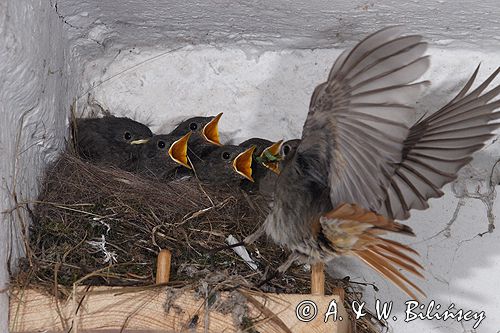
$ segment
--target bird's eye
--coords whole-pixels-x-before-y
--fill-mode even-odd
[[[225,160],[229,160],[231,156],[229,152],[223,152],[222,154],[222,158]]]
[[[197,130],[198,126],[197,124],[193,122],[192,124],[191,122],[189,126],[190,130],[194,131]]]
[[[283,153],[285,156],[289,154],[290,152],[290,146],[286,145],[283,147]]]
[[[124,135],[125,140],[131,140],[132,138],[132,137],[131,133],[127,132],[125,132]]]
[[[162,149],[166,147],[166,143],[163,141],[161,140],[157,142],[157,144],[158,148]]]

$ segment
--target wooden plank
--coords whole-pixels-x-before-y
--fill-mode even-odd
[[[323,262],[319,262],[312,265],[311,266],[311,294],[313,295],[317,295],[321,296],[325,294],[325,266]]]
[[[118,332],[123,328],[127,332],[201,332],[228,333],[237,332],[239,328],[234,326],[232,315],[222,313],[214,306],[205,312],[205,300],[196,296],[193,291],[179,291],[177,296],[172,300],[170,310],[166,311],[164,306],[168,299],[167,286],[143,289],[131,288],[94,287],[85,292],[84,288],[78,288],[70,298],[64,301],[56,302],[54,298],[31,289],[23,290],[15,290],[11,291],[10,316],[10,333],[23,332],[68,332],[70,327],[74,333],[89,332]],[[287,332],[300,333],[347,333],[349,326],[348,318],[339,296],[290,295],[264,294],[241,290],[241,293],[247,298],[248,316],[258,332],[281,333]],[[313,301],[317,308],[316,318],[309,322],[303,322],[297,319],[296,308],[302,301]],[[332,301],[336,302],[339,315],[343,317],[342,321],[333,321],[332,317],[324,324],[324,315]],[[228,293],[222,293],[221,299],[226,300],[230,297]]]

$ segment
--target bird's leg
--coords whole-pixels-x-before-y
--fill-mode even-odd
[[[248,236],[243,240],[243,243],[247,245],[252,244],[258,239],[265,234],[265,229],[264,225],[261,225],[255,232]]]
[[[277,271],[280,273],[282,273],[286,272],[293,263],[301,257],[302,256],[295,252],[292,252],[284,263],[278,267]]]
[[[286,272],[293,263],[298,259],[299,259],[300,255],[294,252],[293,252],[282,265],[279,266],[277,270],[272,273],[271,276],[268,277],[259,283],[257,287],[260,287],[266,284],[270,281],[281,275]]]
[[[211,254],[224,250],[233,248],[241,246],[249,245],[253,243],[265,233],[265,230],[263,225],[253,233],[245,238],[242,242],[240,242],[230,245],[228,245],[216,248],[211,250]]]

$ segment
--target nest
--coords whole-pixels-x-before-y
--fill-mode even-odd
[[[27,257],[23,260],[21,271],[16,279],[17,285],[40,288],[53,293],[67,295],[73,285],[143,286],[155,284],[155,262],[160,249],[169,249],[172,253],[172,266],[170,280],[171,286],[196,288],[204,278],[216,273],[226,278],[218,280],[218,289],[231,291],[239,287],[254,288],[261,280],[264,272],[269,268],[276,268],[285,261],[289,254],[286,250],[263,238],[247,248],[259,266],[257,271],[253,269],[231,249],[211,253],[212,249],[225,246],[229,234],[240,240],[255,231],[263,222],[269,210],[269,204],[266,199],[258,195],[250,195],[235,187],[201,185],[196,178],[185,178],[166,183],[152,181],[122,170],[92,164],[80,159],[69,152],[64,152],[54,164],[49,167],[43,180],[39,198],[34,207]],[[265,291],[288,293],[310,293],[310,273],[301,265],[291,267],[285,275],[272,281]],[[347,302],[360,298],[359,292],[353,289],[347,281],[327,278],[325,289],[328,294],[336,288],[345,288]],[[380,324],[367,317],[356,321],[358,332],[378,332]]]

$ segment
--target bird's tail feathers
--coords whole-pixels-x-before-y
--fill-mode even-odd
[[[411,297],[417,299],[415,291],[419,294],[425,296],[424,292],[414,283],[407,278],[401,271],[405,271],[423,279],[423,266],[410,256],[419,254],[408,246],[395,241],[380,237],[390,232],[409,235],[414,235],[411,228],[368,210],[354,204],[343,204],[336,209],[326,214],[320,219],[322,238],[332,252],[338,255],[355,255],[373,269],[393,283]]]

